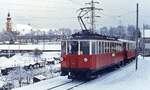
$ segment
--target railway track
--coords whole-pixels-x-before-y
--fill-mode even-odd
[[[88,82],[83,82],[79,84],[78,84],[67,89],[65,90],[70,90],[74,88],[84,84]]]
[[[47,90],[51,90],[56,88],[67,84],[72,82],[74,81],[70,81],[60,84],[57,85],[47,89]]]
[[[74,80],[66,82],[65,83],[59,84],[47,89],[48,90],[72,90],[74,88],[84,84],[89,81],[85,81],[79,82],[81,81],[72,81]]]
[[[49,88],[46,90],[71,90],[84,84],[90,82],[94,80],[86,81],[82,81],[70,80],[72,81],[60,82],[56,85]],[[115,69],[107,70],[107,72],[104,72],[100,74],[99,75],[97,79],[99,78],[99,80],[107,79],[106,78],[106,77],[112,74],[117,72],[119,70],[123,68],[119,68]],[[134,63],[127,63],[129,64],[123,67],[125,67]]]

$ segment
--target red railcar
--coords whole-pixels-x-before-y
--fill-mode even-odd
[[[90,77],[94,75],[96,76],[97,72],[113,65],[124,63],[128,62],[130,59],[134,59],[136,57],[135,50],[135,42],[133,41],[129,41],[113,39],[109,39],[105,37],[105,39],[103,38],[99,38],[103,36],[101,36],[97,37],[96,38],[91,36],[91,35],[95,36],[93,35],[95,34],[91,34],[89,39],[85,38],[82,37],[82,39],[78,37],[79,38],[74,38],[67,40],[63,40],[61,43],[62,47],[61,70],[61,74],[62,76],[67,75],[70,77],[68,78],[73,78],[80,77],[80,76],[89,78]],[[84,33],[80,34],[82,36],[83,34]],[[88,37],[87,35],[86,37]]]
[[[135,50],[135,42],[133,41],[118,40],[117,38],[109,37],[98,34],[94,32],[95,28],[95,24],[94,24],[97,16],[95,16],[95,11],[98,10],[103,10],[100,8],[95,8],[94,1],[92,0],[89,5],[92,5],[89,7],[80,8],[78,18],[79,23],[81,27],[82,31],[77,33],[73,34],[70,39],[64,40],[61,42],[62,48],[62,52],[61,71],[61,75],[67,75],[72,78],[80,76],[85,77],[96,76],[98,72],[105,68],[110,67],[117,64],[124,63],[128,62],[130,59],[134,59],[136,57]],[[84,21],[84,19],[90,19],[90,26],[88,30],[86,23]],[[91,13],[91,14],[89,17],[88,15]]]

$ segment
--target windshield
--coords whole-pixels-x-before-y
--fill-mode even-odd
[[[69,42],[68,43],[68,48],[69,54],[78,54],[78,42],[76,41],[71,41]]]
[[[70,54],[71,55],[76,55],[89,54],[90,52],[90,45],[89,41],[62,41],[62,45],[61,43],[62,47],[61,45],[62,49],[61,51],[62,55]]]
[[[66,55],[67,54],[66,47],[66,41],[62,41],[61,44],[61,56]]]

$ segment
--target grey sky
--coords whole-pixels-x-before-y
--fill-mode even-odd
[[[4,28],[6,16],[7,16],[7,12],[10,12],[13,19],[13,23],[16,24],[26,24],[30,23],[33,26],[39,28],[59,28],[63,27],[67,28],[71,28],[75,29],[76,28],[80,28],[77,21],[76,17],[77,13],[76,10],[80,8],[80,7],[84,7],[86,5],[84,3],[91,1],[89,0],[0,0],[0,28]],[[96,1],[100,1],[100,4],[96,6],[104,9],[105,10],[101,12],[103,13],[99,13],[101,16],[97,23],[99,27],[104,26],[111,26],[116,25],[120,23],[119,21],[121,21],[121,24],[127,25],[130,24],[134,24],[135,22],[135,8],[136,2],[139,2],[140,6],[140,10],[141,12],[140,17],[141,15],[140,20],[141,24],[144,23],[149,23],[150,14],[149,9],[150,11],[150,5],[149,7],[150,1],[150,0],[94,0]],[[116,17],[120,15],[121,15],[120,19]]]

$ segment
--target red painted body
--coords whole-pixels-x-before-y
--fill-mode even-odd
[[[136,56],[136,54],[134,50],[131,50],[127,51],[128,60],[129,59]]]
[[[96,73],[97,74],[96,72],[103,70],[106,68],[116,65],[123,64],[129,62],[130,60],[135,58],[136,56],[135,50],[130,47],[130,49],[127,44],[131,44],[129,43],[122,43],[119,48],[115,48],[115,50],[111,49],[108,51],[99,52],[97,52],[101,54],[91,54],[71,53],[69,51],[69,55],[68,53],[64,55],[62,55],[63,61],[62,59],[61,66],[61,70],[62,74],[61,74],[62,76],[67,75],[73,77],[80,76],[82,77],[91,76]],[[108,45],[104,46],[99,49],[101,50],[108,47]],[[114,48],[114,45],[112,45],[112,48]],[[106,50],[108,49],[104,49]],[[116,45],[117,47],[117,44]],[[80,49],[79,50],[80,52]],[[86,60],[88,61],[85,61]]]
[[[95,55],[65,55],[63,58],[63,62],[62,60],[61,67],[64,68],[79,69],[86,69],[95,70],[99,70],[104,68],[118,63],[124,60],[124,57],[125,53],[123,52],[118,52],[113,54],[115,54],[115,56],[112,56],[112,53],[99,54]],[[135,57],[135,53],[134,50],[132,51],[127,51],[127,59],[130,59]],[[87,58],[89,60],[86,62],[82,61],[85,59],[83,58]]]

